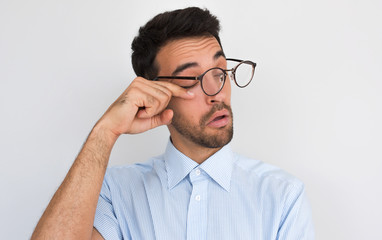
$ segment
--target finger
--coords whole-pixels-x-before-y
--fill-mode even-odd
[[[186,99],[191,99],[194,97],[193,93],[189,92],[185,89],[179,86],[172,83],[147,80],[142,78],[138,78],[134,80],[134,85],[135,93],[139,93],[136,99],[140,100],[135,103],[138,108],[139,108],[136,114],[137,118],[150,118],[162,112],[167,106],[172,97],[180,97]]]
[[[173,95],[170,89],[163,85],[158,82],[150,80],[146,80],[146,81],[141,82],[145,87],[143,88],[149,92],[153,92],[151,93],[156,94],[162,95],[162,93],[165,93],[170,99]]]
[[[160,86],[164,87],[170,91],[171,92],[171,96],[178,97],[186,99],[191,99],[194,97],[194,93],[175,84],[170,82],[164,81],[158,81],[148,80],[141,77],[137,77],[136,80],[136,81],[151,87],[160,87]]]
[[[151,81],[141,81],[137,84],[141,93],[142,93],[141,98],[142,102],[136,106],[140,107],[137,113],[137,118],[150,118],[158,114],[164,110],[167,106],[173,95],[173,92],[169,89],[174,86],[174,90],[180,88],[181,91],[186,92],[186,90],[176,85],[172,86],[174,84],[157,84]],[[194,96],[188,94],[187,99]]]
[[[194,93],[177,85],[173,83],[162,81],[155,81],[155,84],[165,87],[171,91],[172,95],[172,96],[181,98],[186,99],[191,99],[194,97]]]
[[[142,102],[138,105],[137,106],[139,107],[138,111],[136,115],[139,118],[149,118],[160,113],[165,109],[169,102],[171,98],[171,95],[169,96],[163,93],[157,94],[157,96],[152,96],[155,94],[151,93],[147,93],[146,90],[141,97]],[[156,90],[154,91],[158,91],[160,90]]]
[[[160,104],[159,108],[161,108],[160,112],[161,111],[167,106],[173,95],[171,91],[171,90],[166,87],[159,84],[153,84],[152,82],[150,83],[149,83],[147,87],[144,91],[149,94],[158,99]]]
[[[159,113],[161,112],[157,110],[159,109],[158,108],[150,107],[142,107],[144,108],[139,108],[141,109],[137,112],[136,116],[139,118],[150,118],[158,114]]]
[[[152,129],[162,125],[167,125],[171,123],[173,115],[173,111],[170,109],[166,109],[166,110],[150,118],[140,119],[136,119],[136,120],[135,124],[140,127],[135,128],[135,133],[146,131],[150,129]]]
[[[171,91],[165,87],[159,86],[152,86],[156,84],[149,84],[145,83],[141,80],[135,82],[129,88],[129,92],[124,95],[129,96],[129,101],[137,108],[135,115],[141,118],[148,118],[153,116],[163,111],[166,107],[171,98]]]
[[[169,109],[164,110],[159,116],[160,116],[160,124],[163,125],[167,125],[171,123],[173,116],[173,110]]]

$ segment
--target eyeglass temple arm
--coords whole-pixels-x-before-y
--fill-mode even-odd
[[[255,68],[257,64],[251,61],[247,60],[242,60],[231,58],[227,58],[225,59],[229,61],[242,62],[247,62],[251,63]]]
[[[160,79],[175,79],[190,80],[200,80],[200,76],[195,77],[179,76],[160,76],[156,77],[152,80],[154,81],[158,81]]]
[[[226,60],[230,61],[243,62],[244,60],[235,59],[231,58],[226,58]]]

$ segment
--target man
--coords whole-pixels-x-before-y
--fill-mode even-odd
[[[226,58],[219,39],[219,21],[206,10],[188,8],[158,15],[141,28],[132,45],[132,61],[137,77],[118,99],[113,103],[94,127],[64,181],[55,194],[35,229],[32,239],[222,239],[313,239],[313,231],[310,212],[302,182],[272,166],[240,156],[232,152],[228,144],[232,140],[233,130],[232,112],[230,107],[231,79],[240,87],[246,86],[252,78],[255,66],[252,62]],[[131,134],[143,132],[161,125],[167,125],[171,136],[164,154],[145,163],[106,169],[113,145],[121,134]],[[234,68],[227,69],[227,62],[236,63]],[[242,71],[250,75],[241,75]]]

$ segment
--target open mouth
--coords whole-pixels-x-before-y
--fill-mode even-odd
[[[227,125],[229,121],[229,115],[227,110],[223,110],[215,113],[210,119],[211,119],[207,124],[208,126],[216,128],[220,128],[223,127]]]
[[[211,122],[218,121],[222,119],[227,117],[227,115],[221,115],[223,116],[219,116],[213,119]]]

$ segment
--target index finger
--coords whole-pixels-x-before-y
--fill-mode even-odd
[[[160,81],[155,81],[155,83],[164,87],[165,87],[171,91],[172,95],[172,96],[181,98],[186,99],[191,99],[194,97],[194,93],[175,84],[170,82]]]

